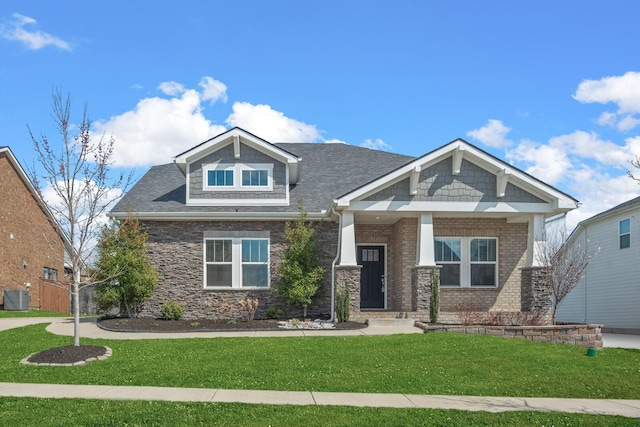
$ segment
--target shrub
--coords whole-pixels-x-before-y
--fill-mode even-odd
[[[431,269],[430,272],[431,294],[430,295],[430,319],[431,323],[437,323],[438,319],[439,309],[439,276],[436,274],[435,269]]]
[[[162,318],[166,320],[180,320],[180,319],[186,310],[186,308],[181,305],[177,302],[173,300],[169,300],[162,305],[161,310]]]
[[[285,297],[288,304],[301,306],[303,310],[303,316],[306,317],[307,309],[313,298],[319,291],[324,280],[325,274],[324,268],[320,266],[317,257],[317,249],[315,237],[316,228],[308,221],[300,199],[299,204],[299,214],[295,221],[285,223],[285,235],[286,243],[281,263],[277,267],[277,272],[280,277],[271,290]]]
[[[282,307],[274,304],[275,305],[270,305],[266,310],[265,314],[268,320],[269,319],[282,319],[284,316],[284,311]]]
[[[256,310],[257,310],[259,303],[258,299],[252,299],[248,298],[238,302],[241,319],[243,321],[249,321],[254,319]]]
[[[478,304],[474,302],[459,302],[455,304],[454,309],[457,315],[459,320],[462,325],[470,325],[479,324],[482,322],[483,314],[478,312]]]
[[[336,315],[338,323],[345,322],[349,321],[350,317],[350,294],[349,290],[347,286],[343,284],[336,292]]]

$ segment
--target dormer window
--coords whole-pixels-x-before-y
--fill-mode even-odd
[[[203,190],[208,191],[268,191],[273,189],[273,164],[215,163],[203,166],[206,178],[203,184]]]
[[[234,187],[233,170],[220,170],[216,169],[207,171],[207,187]]]

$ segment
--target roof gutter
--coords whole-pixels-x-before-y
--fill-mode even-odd
[[[209,220],[255,220],[272,221],[293,220],[297,218],[300,213],[288,212],[184,212],[180,213],[172,212],[133,212],[141,220],[174,221]],[[327,211],[324,210],[319,212],[308,212],[306,218],[310,220],[324,220],[328,218]],[[117,219],[124,219],[131,213],[125,212],[112,212],[107,213],[109,217]]]

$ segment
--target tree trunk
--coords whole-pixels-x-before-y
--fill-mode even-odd
[[[80,346],[80,311],[79,306],[80,274],[79,268],[74,271],[73,275],[74,279],[72,285],[72,292],[74,313],[74,346]]]

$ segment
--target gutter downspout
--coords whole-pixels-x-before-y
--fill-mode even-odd
[[[332,206],[331,211],[338,216],[339,220],[338,225],[339,225],[337,246],[336,255],[332,262],[331,271],[331,316],[328,322],[333,324],[335,321],[334,317],[335,309],[335,268],[341,254],[342,227],[342,214],[338,212]]]
[[[587,323],[588,313],[588,294],[587,296],[588,290],[588,267],[585,271],[583,279],[584,279],[584,318],[583,323]],[[588,236],[588,227],[589,226],[585,225],[584,242],[585,251],[589,251],[588,245],[589,241]]]

